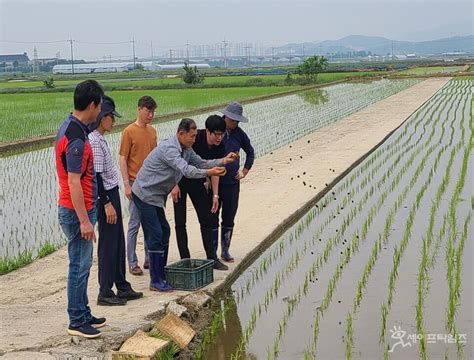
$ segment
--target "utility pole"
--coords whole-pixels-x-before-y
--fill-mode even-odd
[[[38,58],[37,49],[35,45],[34,48],[34,55],[33,68],[33,72],[36,73],[38,72]]]
[[[173,50],[171,49],[169,49],[170,59],[170,64],[172,64],[172,54]]]
[[[133,70],[137,69],[136,68],[136,63],[135,48],[135,41],[133,36],[132,41],[133,57]]]
[[[71,63],[72,67],[72,72],[73,76],[75,73],[74,68],[74,64],[73,47],[73,41],[72,36],[69,40],[70,44]]]
[[[291,65],[292,63],[292,47],[289,47],[289,59]]]
[[[246,49],[247,53],[247,66],[250,67],[250,52],[251,46],[248,46],[248,45],[244,47]]]
[[[302,49],[303,61],[305,57],[305,45],[303,45]]]
[[[186,53],[187,63],[189,66],[189,42],[187,39],[186,48]]]
[[[272,47],[271,48],[271,53],[272,61],[272,65],[274,65],[274,49],[276,48]]]
[[[223,47],[224,63],[224,67],[226,68],[228,67],[227,60],[227,54],[226,50],[228,43],[224,37],[223,43]]]

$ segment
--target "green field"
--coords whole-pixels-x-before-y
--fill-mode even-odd
[[[462,71],[464,68],[464,66],[449,66],[445,67],[441,66],[433,66],[431,67],[416,67],[414,68],[401,71],[397,74],[408,75],[424,75],[440,73],[452,73]]]
[[[204,85],[231,85],[240,86],[253,85],[257,86],[274,85],[284,85],[285,75],[263,75],[259,76],[253,75],[247,75],[243,76],[210,76],[205,78]],[[169,78],[138,78],[134,79],[126,78],[121,79],[113,78],[107,78],[98,80],[106,89],[115,88],[129,88],[169,86],[183,84],[182,79],[178,76]],[[325,83],[350,77],[360,77],[384,74],[381,72],[341,72],[339,73],[323,73],[318,76],[318,83]],[[6,81],[0,81],[0,89],[17,89],[36,88],[39,90],[43,89],[43,81],[22,81],[14,80]],[[72,88],[78,83],[85,79],[71,79],[69,80],[56,80],[54,83],[57,88]],[[297,79],[298,75],[293,75],[293,78]]]
[[[73,98],[71,93],[38,93],[36,94],[0,94],[0,142],[8,142],[54,134],[62,121],[73,108]],[[158,103],[156,116],[224,103],[233,100],[244,100],[255,97],[298,89],[294,86],[281,87],[260,87],[201,89],[159,90],[150,90],[116,91],[106,92],[109,96],[113,97],[117,105],[117,110],[123,115],[122,122],[129,122],[135,118],[138,99],[144,95],[151,95]]]

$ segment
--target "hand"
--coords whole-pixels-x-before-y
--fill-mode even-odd
[[[239,154],[235,152],[230,152],[224,159],[224,165],[228,164],[233,162],[239,158]]]
[[[117,215],[115,209],[112,204],[112,203],[108,202],[104,207],[106,216],[106,222],[109,224],[116,224],[117,220]]]
[[[240,171],[238,171],[235,177],[236,180],[239,181],[246,177],[246,176],[248,172],[248,170],[244,168]]]
[[[213,198],[212,202],[211,213],[213,213],[213,214],[217,212],[219,205],[219,199],[218,195],[214,195]]]
[[[225,167],[214,167],[212,168],[207,170],[207,175],[210,176],[223,176],[226,174],[226,170]]]
[[[208,193],[210,188],[211,188],[211,184],[210,179],[209,177],[206,177],[206,179],[203,185],[206,191],[206,193]]]
[[[82,238],[83,238],[88,241],[89,241],[93,240],[95,243],[96,239],[94,229],[94,228],[89,220],[86,221],[80,224],[80,229]]]
[[[125,195],[128,200],[132,201],[132,191],[131,187],[129,183],[126,183],[125,186]]]
[[[181,196],[180,189],[178,185],[177,185],[172,189],[171,194],[171,195],[173,202],[177,203],[179,200]]]

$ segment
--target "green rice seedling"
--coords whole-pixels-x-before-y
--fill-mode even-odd
[[[47,242],[43,244],[43,246],[39,249],[38,254],[38,258],[42,258],[56,251],[57,247],[49,242]]]
[[[15,258],[12,259],[4,257],[0,258],[0,275],[2,275],[17,269],[31,263],[33,260],[32,252],[28,250],[26,250],[21,253]]]
[[[379,333],[379,343],[384,343],[385,341],[385,336],[386,324],[388,313],[388,306],[385,304],[387,303],[383,303],[381,307],[381,329]]]
[[[353,343],[352,322],[352,316],[350,312],[349,311],[346,317],[346,359],[348,360],[352,359],[353,347]]]

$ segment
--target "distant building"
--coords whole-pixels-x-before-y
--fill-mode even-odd
[[[178,70],[183,68],[185,64],[184,63],[182,64],[172,64],[156,65],[157,69],[155,70]],[[206,63],[195,64],[191,63],[188,65],[191,67],[195,67],[199,69],[205,69],[210,68],[210,65]]]
[[[55,63],[59,61],[59,59],[57,58],[38,58],[37,60],[36,58],[37,65],[45,65],[51,63]],[[34,65],[35,60],[30,60],[30,65]]]
[[[27,54],[26,52],[22,54],[0,55],[0,66],[4,68],[5,71],[15,70],[15,69],[28,67],[29,65],[29,59]]]
[[[133,70],[133,64],[125,63],[90,63],[86,64],[62,64],[53,66],[52,70],[53,74],[73,74],[71,73],[79,74],[96,73],[117,72],[121,72]]]
[[[78,64],[74,64],[74,74],[99,73],[107,73],[132,71],[134,67],[134,62],[112,62],[110,63],[96,63]],[[163,70],[169,70],[182,69],[185,64],[160,65],[150,61],[135,62],[135,65],[141,64],[144,70],[152,71]],[[59,65],[55,65],[52,70],[53,74],[73,74],[73,69],[72,64],[61,64]],[[195,66],[198,68],[210,68],[209,64],[190,64],[190,66]]]

